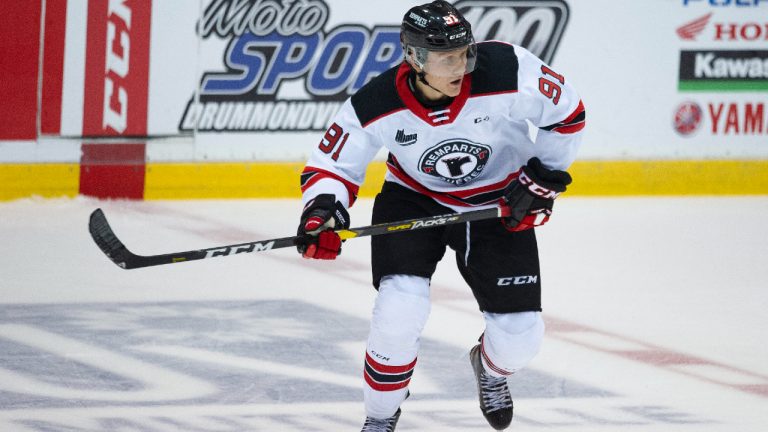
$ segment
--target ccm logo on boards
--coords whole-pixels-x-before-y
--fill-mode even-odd
[[[109,0],[109,1],[88,1],[87,28],[87,37],[85,49],[85,78],[86,84],[83,104],[83,134],[89,136],[135,135],[142,136],[146,134],[147,116],[149,53],[151,13],[151,0]]]
[[[106,40],[107,44],[105,69],[106,73],[105,80],[103,114],[103,128],[109,127],[120,133],[124,132],[127,127],[128,94],[125,88],[119,84],[127,77],[129,71],[131,12],[126,3],[122,2],[109,1]],[[111,103],[116,96],[116,103]]]

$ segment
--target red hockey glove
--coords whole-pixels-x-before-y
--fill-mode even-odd
[[[335,196],[330,194],[321,194],[308,202],[303,211],[298,229],[297,235],[303,237],[301,242],[297,246],[297,250],[306,258],[333,260],[341,253],[341,245],[342,241],[334,229],[345,229],[349,227],[349,214],[341,203],[335,200]]]
[[[565,171],[551,170],[544,167],[539,159],[535,157],[530,159],[526,165],[522,167],[519,177],[505,189],[503,197],[504,205],[508,206],[511,212],[509,217],[502,218],[502,222],[509,231],[520,231],[543,225],[551,216],[554,200],[557,196],[566,191],[566,187],[572,182],[571,176]]]

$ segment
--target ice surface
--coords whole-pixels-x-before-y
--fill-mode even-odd
[[[101,206],[118,235],[134,253],[155,254],[286,236],[294,232],[301,204],[294,200],[103,202],[80,198],[0,202],[0,431],[175,431],[206,432],[263,431],[357,431],[362,423],[362,363],[369,316],[375,293],[369,283],[369,239],[349,239],[338,262],[303,261],[294,250],[279,250],[127,271],[112,264],[93,244],[87,232],[88,214]],[[516,413],[512,431],[717,431],[762,432],[768,429],[768,343],[768,197],[634,198],[562,198],[558,200],[552,222],[539,230],[546,336],[541,354],[511,381]],[[483,328],[474,300],[447,256],[432,281],[432,314],[423,335],[421,355],[397,431],[490,431],[478,410],[467,353]],[[370,200],[363,200],[351,209],[353,226],[369,225]]]

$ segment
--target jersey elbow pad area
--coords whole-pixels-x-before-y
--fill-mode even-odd
[[[539,128],[543,130],[557,132],[563,134],[570,134],[578,132],[584,129],[585,125],[585,109],[582,101],[580,101],[577,107],[564,121],[547,126]]]
[[[326,170],[307,166],[303,171],[300,177],[302,193],[306,193],[307,190],[316,184],[321,180],[326,179],[331,179],[340,182],[346,189],[348,196],[349,207],[353,205],[357,198],[359,190],[359,186],[345,179],[339,175]]]

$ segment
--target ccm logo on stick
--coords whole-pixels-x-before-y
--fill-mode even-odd
[[[271,250],[274,245],[275,241],[268,241],[270,242],[258,243],[254,243],[243,245],[210,249],[206,250],[206,258],[209,258],[219,256],[226,256],[241,253],[246,253]]]
[[[538,280],[538,276],[534,275],[530,275],[526,276],[518,276],[498,278],[497,286],[522,285],[536,283]]]

